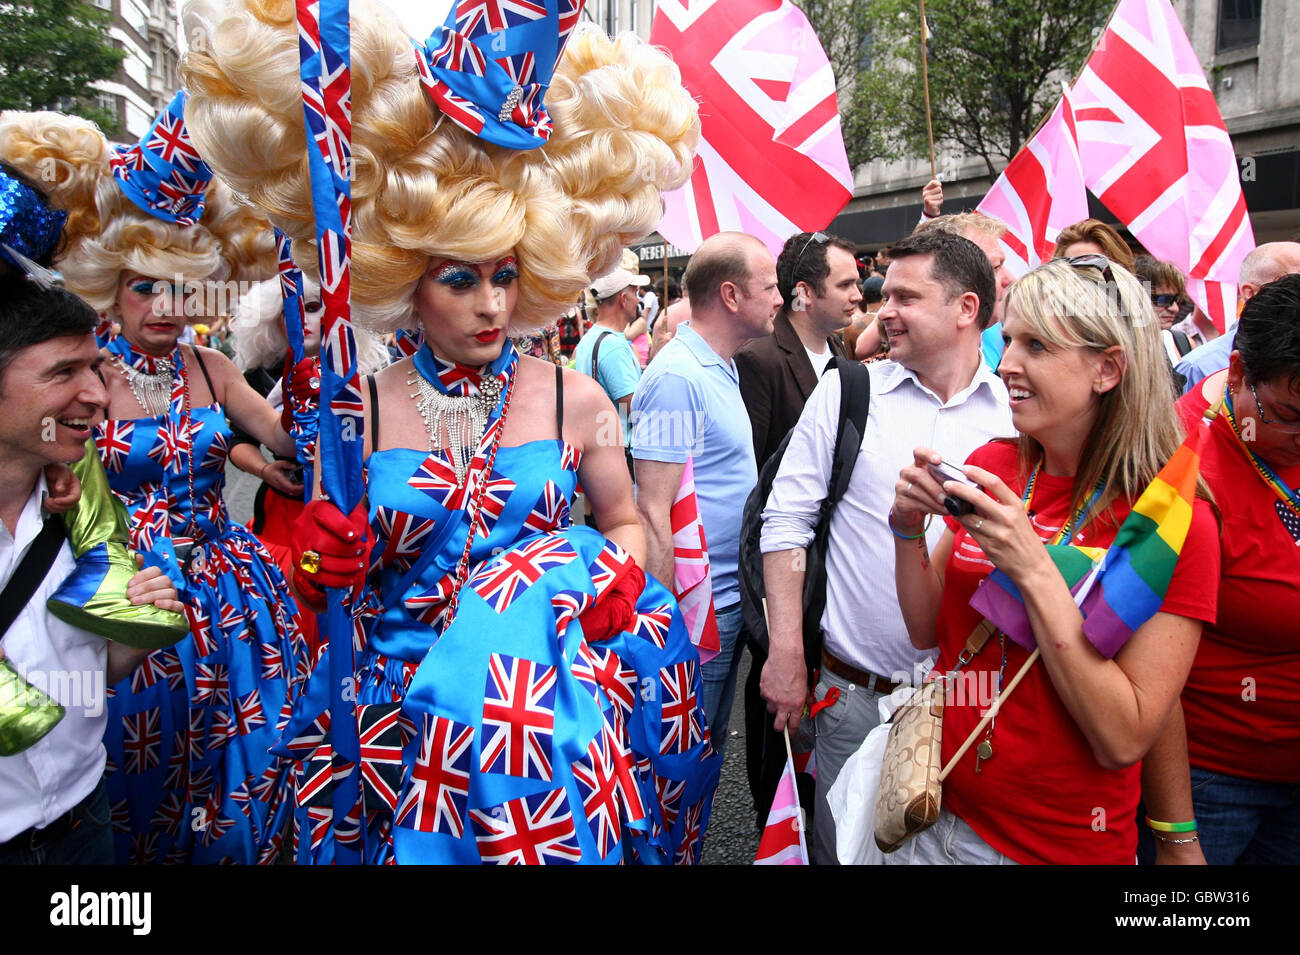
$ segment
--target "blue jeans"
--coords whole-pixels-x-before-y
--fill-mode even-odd
[[[29,845],[16,845],[0,850],[0,865],[113,865],[115,860],[106,783],[102,778],[91,794],[71,810],[71,827],[64,835],[33,850]]]
[[[1300,864],[1300,784],[1260,781],[1211,772],[1194,766],[1190,768],[1193,802],[1201,848],[1208,863],[1212,865],[1293,865]]]
[[[711,731],[713,748],[724,758],[729,731],[729,723],[734,697],[739,660],[746,641],[742,638],[744,627],[741,605],[737,603],[727,608],[715,611],[715,619],[719,634],[720,652],[701,667],[702,690],[703,696],[702,704]]]

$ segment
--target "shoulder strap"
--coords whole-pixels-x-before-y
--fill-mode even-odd
[[[832,467],[827,496],[822,504],[828,515],[846,492],[864,435],[870,400],[870,376],[865,365],[853,359],[835,358],[826,368],[836,367],[840,378],[841,392],[840,409]],[[852,431],[847,427],[852,423]]]
[[[555,365],[556,413],[557,439],[563,440],[563,422],[564,418],[563,397],[562,372],[561,366]]]
[[[0,640],[4,636],[18,615],[26,606],[51,567],[65,537],[63,520],[55,515],[46,519],[40,531],[0,595]]]
[[[603,341],[607,334],[612,333],[605,329],[602,329],[596,340],[593,350],[592,359],[592,365],[591,378],[598,380],[598,357],[600,348]]]
[[[197,363],[207,385],[208,389],[213,401],[217,401],[217,397],[207,370],[198,346],[191,346],[191,350],[195,357]]]
[[[981,720],[941,771],[939,775],[940,782],[947,778],[953,768],[988,724],[997,714],[1011,694],[1041,655],[1041,650],[1036,647],[1027,660],[1003,690]]]
[[[379,430],[378,402],[377,387],[374,374],[366,376],[370,399],[371,449],[372,453],[378,450]]]
[[[1190,338],[1183,332],[1171,329],[1171,334],[1180,357],[1189,353],[1193,348]]]

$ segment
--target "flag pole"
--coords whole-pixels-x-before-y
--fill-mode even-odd
[[[920,45],[924,100],[931,172],[931,179],[936,176],[936,166],[930,95],[928,83],[928,58],[926,45],[928,30],[925,14],[925,0],[919,0],[920,18]]]

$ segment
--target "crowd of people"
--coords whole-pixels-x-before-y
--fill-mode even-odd
[[[526,72],[531,90],[502,106],[464,78],[449,37],[472,43],[487,23],[457,9],[413,55],[403,28],[380,6],[352,19],[354,72],[351,294],[362,423],[362,501],[347,514],[322,489],[321,472],[338,466],[307,424],[320,404],[323,312],[292,3],[192,0],[183,88],[139,143],[114,147],[92,122],[52,112],[0,113],[0,711],[0,863],[697,863],[706,836],[744,653],[754,660],[742,697],[750,788],[760,827],[787,758],[786,733],[813,756],[803,793],[814,863],[838,864],[837,825],[827,794],[895,703],[926,683],[943,687],[943,812],[883,860],[898,863],[1300,863],[1300,567],[1300,242],[1261,244],[1241,264],[1238,321],[1221,330],[1192,301],[1185,275],[1091,218],[1060,231],[1054,257],[1016,280],[1005,264],[1002,223],[976,212],[943,213],[942,186],[927,184],[916,230],[873,255],[826,231],[795,233],[775,252],[741,232],[705,237],[678,278],[643,275],[630,245],[657,225],[661,193],[686,181],[699,134],[698,108],[669,58],[635,39],[557,23],[560,53],[545,63],[521,32],[493,64],[507,93]],[[1194,446],[1199,460],[1149,582],[1150,600],[1112,585],[1104,609],[1123,624],[1098,637],[1100,611],[1059,555],[1085,553],[1092,568],[1129,547],[1170,462]],[[695,502],[708,568],[708,623],[698,628],[680,609],[686,500]],[[249,527],[229,517],[222,492],[229,465],[261,481]],[[287,300],[276,227],[306,280]],[[988,609],[994,589],[1013,597],[1015,625]],[[341,591],[346,633],[318,624]],[[809,584],[824,582],[824,610],[809,622]],[[845,422],[861,400],[864,420],[845,453]]]

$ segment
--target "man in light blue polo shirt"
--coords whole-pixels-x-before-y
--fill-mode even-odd
[[[732,356],[746,341],[770,335],[780,302],[773,254],[758,240],[742,233],[720,233],[704,241],[693,255],[682,278],[691,306],[691,321],[679,325],[675,337],[655,356],[639,382],[632,401],[633,452],[636,464],[637,508],[647,535],[647,571],[672,590],[674,558],[670,512],[688,458],[692,460],[695,489],[709,553],[720,653],[702,668],[704,707],[718,752],[724,751],[740,653],[742,621],[737,566],[743,504],[758,479],[751,430]]]

